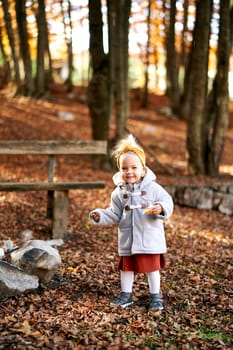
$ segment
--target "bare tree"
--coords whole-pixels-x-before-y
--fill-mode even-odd
[[[90,43],[90,48],[91,66],[92,74],[88,88],[88,103],[92,125],[92,129],[93,139],[106,140],[108,139],[108,131],[109,127],[108,122],[108,86],[109,64],[108,55],[104,54],[103,43],[103,27],[101,7],[101,0],[89,0],[89,21]]]
[[[178,113],[180,97],[180,93],[178,81],[179,70],[178,61],[178,55],[176,50],[175,41],[175,34],[176,12],[176,0],[170,0],[169,24],[167,29],[166,42],[166,59],[167,81],[167,92],[170,102],[170,106],[173,113],[176,114]]]
[[[46,36],[45,25],[46,27],[45,5],[44,0],[38,0],[38,12],[36,17],[37,21],[38,31],[37,52],[37,62],[36,83],[36,92],[38,97],[43,96],[45,92],[46,77],[45,74],[45,58],[44,53],[45,55],[46,41]]]
[[[8,57],[6,52],[5,47],[3,44],[2,26],[1,19],[0,20],[0,48],[2,56],[3,61],[3,65],[1,77],[0,82],[0,87],[3,87],[7,82],[11,80],[11,71]]]
[[[207,125],[212,126],[212,130],[210,129],[205,133],[206,139],[206,145],[209,139],[210,141],[207,146],[209,151],[207,161],[208,159],[208,164],[207,171],[209,175],[218,175],[219,171],[219,164],[221,159],[225,137],[228,125],[229,113],[229,99],[228,82],[229,62],[232,46],[232,20],[233,6],[231,0],[220,0],[220,11],[219,34],[218,39],[217,62],[217,70],[215,80],[213,86],[213,90],[212,95],[216,97],[212,100],[213,104],[211,110],[211,115],[212,125],[206,124]]]
[[[206,172],[205,153],[203,134],[204,117],[206,105],[206,100],[208,88],[208,68],[209,48],[210,28],[213,0],[204,0],[200,1],[196,0],[196,19],[194,31],[192,48],[190,58],[190,67],[188,79],[189,85],[189,97],[190,105],[188,123],[187,139],[188,161],[188,172],[192,174],[204,173]]]
[[[113,33],[111,46],[112,50],[112,56],[114,56],[114,61],[112,66],[114,79],[114,104],[116,116],[116,134],[115,136],[116,140],[122,138],[125,133],[129,109],[128,82],[128,41],[129,21],[129,17],[131,6],[131,0],[127,0],[123,2],[116,0],[111,0],[111,10],[115,14],[111,17],[114,18],[114,22],[112,23]]]
[[[72,31],[73,27],[71,17],[71,2],[70,0],[64,1],[65,0],[60,0],[61,11],[62,13],[64,30],[65,40],[67,48],[67,52],[68,60],[67,58],[68,66],[68,76],[66,80],[67,90],[70,93],[73,89],[72,77],[73,69],[73,58],[72,37]],[[65,4],[67,8],[65,10]]]
[[[89,7],[90,48],[92,75],[88,89],[88,102],[92,121],[93,139],[108,139],[109,123],[111,111],[112,91],[114,98],[114,107],[116,115],[116,130],[115,139],[121,138],[125,133],[129,107],[128,102],[128,40],[129,16],[131,5],[131,1],[120,2],[116,0],[109,0],[107,3],[108,7],[109,33],[109,54],[104,54],[103,43],[103,34],[102,30],[103,24],[102,20],[101,5],[100,1],[89,0]]]
[[[27,95],[32,96],[34,92],[34,80],[32,74],[32,65],[31,61],[30,48],[28,42],[27,22],[26,17],[26,11],[25,7],[26,1],[24,0],[16,0],[15,3],[15,7],[17,24],[18,32],[20,47],[20,54],[23,62],[24,72],[25,76],[23,90],[24,88],[24,94]]]
[[[21,82],[20,73],[18,55],[17,57],[16,48],[14,34],[12,26],[12,22],[10,12],[9,13],[8,1],[6,0],[2,0],[2,3],[4,12],[4,16],[8,38],[11,50],[14,67],[13,66],[14,77],[17,88],[17,93],[20,93],[21,91]]]
[[[181,35],[181,48],[180,61],[179,63],[181,67],[185,67],[187,62],[187,45],[188,39],[187,41],[188,23],[188,10],[189,0],[184,0],[183,11],[183,29]]]
[[[38,33],[37,48],[37,60],[36,83],[36,93],[37,97],[43,96],[46,91],[48,86],[48,82],[51,81],[52,72],[51,64],[51,60],[48,42],[48,33],[46,17],[45,8],[45,0],[38,0],[38,5],[36,18],[37,22]]]
[[[148,91],[149,77],[149,73],[150,55],[150,49],[151,45],[150,41],[151,35],[151,28],[150,30],[151,24],[151,11],[152,1],[150,0],[148,0],[148,7],[147,26],[147,37],[146,54],[145,65],[144,82],[144,86],[142,100],[141,106],[144,108],[147,106],[148,102]]]

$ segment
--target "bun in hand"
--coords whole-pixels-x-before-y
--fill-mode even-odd
[[[152,207],[149,207],[145,209],[143,213],[143,214],[147,215],[151,215],[152,213]]]

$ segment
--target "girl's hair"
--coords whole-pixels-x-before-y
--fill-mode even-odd
[[[146,164],[145,154],[143,149],[138,144],[136,141],[135,137],[131,134],[130,133],[127,137],[119,141],[116,145],[112,153],[112,155],[115,159],[118,167],[119,169],[119,160],[121,155],[128,152],[132,152],[136,154],[139,158],[144,168]]]

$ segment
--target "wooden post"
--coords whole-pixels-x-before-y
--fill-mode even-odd
[[[52,226],[52,232],[53,238],[64,238],[64,237],[67,232],[68,212],[68,205],[69,203],[68,192],[67,190],[65,191],[54,191],[54,196]]]
[[[54,197],[54,191],[48,191],[47,194],[47,217],[51,219],[53,219],[53,215]],[[54,177],[55,161],[55,155],[50,155],[49,157],[49,161],[48,178],[48,182],[53,182]]]

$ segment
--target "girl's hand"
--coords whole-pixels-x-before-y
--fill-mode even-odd
[[[92,212],[94,213],[91,213],[90,217],[96,222],[99,222],[100,218],[100,214],[96,212]]]
[[[146,209],[145,211],[144,209],[144,214],[147,215],[153,215],[157,216],[161,214],[163,214],[163,209],[161,205],[159,204],[154,204],[156,205],[151,205],[147,208]]]
[[[160,215],[163,211],[163,209],[160,204],[156,204],[151,207],[151,211],[153,215]]]

